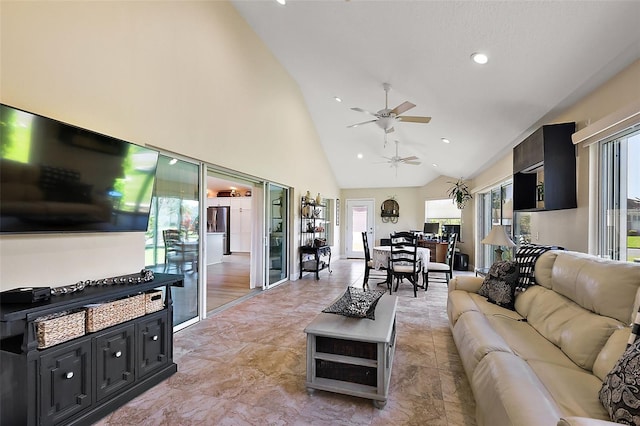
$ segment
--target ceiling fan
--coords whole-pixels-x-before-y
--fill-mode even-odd
[[[386,163],[390,164],[390,167],[396,167],[396,177],[397,175],[397,171],[398,167],[402,164],[415,165],[420,165],[421,163],[418,157],[414,156],[404,157],[400,157],[398,154],[398,147],[399,141],[397,140],[395,141],[396,147],[395,156],[391,157],[382,157],[387,160]]]
[[[390,83],[384,83],[383,87],[385,91],[385,108],[375,113],[370,112],[361,108],[353,107],[352,110],[366,113],[377,118],[347,126],[349,128],[375,122],[380,127],[385,131],[385,134],[393,132],[396,122],[430,123],[431,117],[415,116],[406,116],[400,115],[416,106],[416,105],[410,102],[406,101],[392,109],[388,109],[388,93],[391,87]]]

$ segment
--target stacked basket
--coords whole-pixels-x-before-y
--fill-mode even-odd
[[[146,314],[162,310],[164,306],[162,290],[153,290],[142,294],[103,303],[86,305],[82,310],[61,312],[44,316],[35,320],[39,349],[44,349],[75,338],[82,336],[88,332],[94,332],[128,321]]]

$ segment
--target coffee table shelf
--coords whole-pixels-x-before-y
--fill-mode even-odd
[[[329,313],[321,313],[306,327],[307,339],[307,390],[311,393],[317,389],[371,399],[377,408],[383,408],[387,402],[391,370],[395,351],[397,296],[384,295],[376,305],[375,320],[351,318]]]

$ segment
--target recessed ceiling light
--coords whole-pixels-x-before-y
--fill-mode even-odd
[[[446,138],[441,138],[441,141],[446,144],[449,144],[450,142],[450,140]]]
[[[362,159],[363,158],[363,154],[362,153],[358,153],[357,156],[358,159]]]
[[[481,64],[485,64],[488,62],[488,58],[486,54],[476,52],[471,55],[471,59],[476,63]]]
[[[432,163],[433,168],[434,167],[438,167],[439,166],[435,163]]]
[[[169,161],[169,165],[175,165],[178,161],[178,160],[174,158]]]
[[[281,5],[286,5],[286,0],[276,0],[278,4],[279,3]]]
[[[334,96],[334,99],[338,102],[342,102],[342,99],[340,97],[336,96]]]

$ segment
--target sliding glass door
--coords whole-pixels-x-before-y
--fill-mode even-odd
[[[266,210],[265,214],[266,222],[265,229],[267,234],[265,239],[267,242],[265,252],[265,262],[266,268],[265,287],[268,288],[285,281],[288,277],[288,238],[289,232],[288,228],[289,220],[289,192],[288,188],[272,183],[265,183],[266,201],[265,199]]]
[[[184,274],[184,287],[172,287],[174,327],[197,319],[199,302],[198,296],[200,264],[199,260],[201,251],[199,238],[200,232],[200,205],[199,164],[181,160],[160,154],[156,175],[156,182],[148,229],[146,235],[145,259],[146,267],[160,273],[177,273]]]

